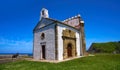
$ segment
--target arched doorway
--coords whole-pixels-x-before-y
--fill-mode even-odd
[[[68,43],[67,48],[67,55],[68,57],[72,57],[72,44],[70,43]]]

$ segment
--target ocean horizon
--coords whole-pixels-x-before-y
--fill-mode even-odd
[[[21,55],[25,55],[32,56],[34,54],[32,53],[18,53]],[[12,55],[17,53],[0,53],[0,55]]]

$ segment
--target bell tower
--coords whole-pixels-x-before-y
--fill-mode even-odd
[[[40,20],[43,18],[49,18],[48,10],[44,8],[43,7],[40,13],[41,15]]]

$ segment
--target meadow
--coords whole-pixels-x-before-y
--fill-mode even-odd
[[[0,64],[0,70],[120,70],[120,54],[97,54],[94,56],[88,56],[80,58],[79,58],[72,60],[58,63],[54,63],[42,62],[29,61],[25,60],[21,60],[13,62],[8,63]]]

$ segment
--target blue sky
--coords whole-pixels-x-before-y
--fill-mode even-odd
[[[40,16],[40,11],[43,7],[48,9],[50,18],[61,20],[61,21],[70,17],[80,14],[83,19],[85,22],[85,29],[86,39],[87,49],[88,49],[92,42],[100,42],[119,41],[120,39],[120,0],[1,0],[0,3],[0,53],[17,53],[15,52],[24,53],[32,53],[33,43],[33,29],[39,20]]]

